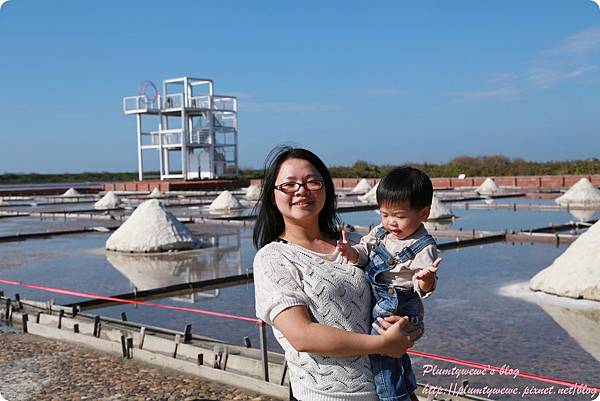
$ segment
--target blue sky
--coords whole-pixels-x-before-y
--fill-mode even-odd
[[[184,75],[214,79],[217,93],[239,96],[239,154],[241,167],[260,167],[268,151],[277,144],[290,143],[313,149],[330,165],[348,165],[359,159],[375,163],[445,162],[457,156],[500,154],[532,160],[560,160],[600,157],[600,9],[590,0],[531,0],[379,1],[375,2],[325,1],[93,1],[10,0],[0,10],[0,172],[27,172],[136,171],[135,119],[122,113],[122,97],[137,94],[141,80],[159,81]]]

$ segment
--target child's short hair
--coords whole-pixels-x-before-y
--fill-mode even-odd
[[[393,169],[380,180],[376,193],[377,201],[379,206],[391,205],[406,201],[408,200],[412,209],[420,210],[426,207],[431,206],[433,193],[433,186],[429,177],[422,170],[407,166],[401,166]]]

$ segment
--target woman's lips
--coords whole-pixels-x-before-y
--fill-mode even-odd
[[[300,207],[304,206],[308,206],[314,202],[307,200],[301,200],[303,201],[299,201],[292,203],[292,206],[300,206]]]

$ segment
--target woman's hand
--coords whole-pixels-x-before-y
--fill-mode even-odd
[[[393,315],[385,318],[378,318],[377,323],[373,323],[374,329],[384,338],[384,348],[381,353],[382,355],[397,358],[403,355],[407,349],[413,346],[414,342],[413,338],[416,338],[421,330],[417,327],[409,323],[407,318]]]
[[[350,245],[346,231],[342,230],[342,241],[337,241],[337,248],[343,258],[344,262],[356,264],[358,260],[359,256],[358,252]]]

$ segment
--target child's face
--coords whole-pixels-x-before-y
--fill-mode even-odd
[[[422,222],[426,221],[429,215],[430,207],[426,207],[420,210],[417,210],[410,207],[410,201],[406,200],[392,205],[382,205],[379,209],[383,227],[395,237],[402,240],[407,238],[417,230]]]

